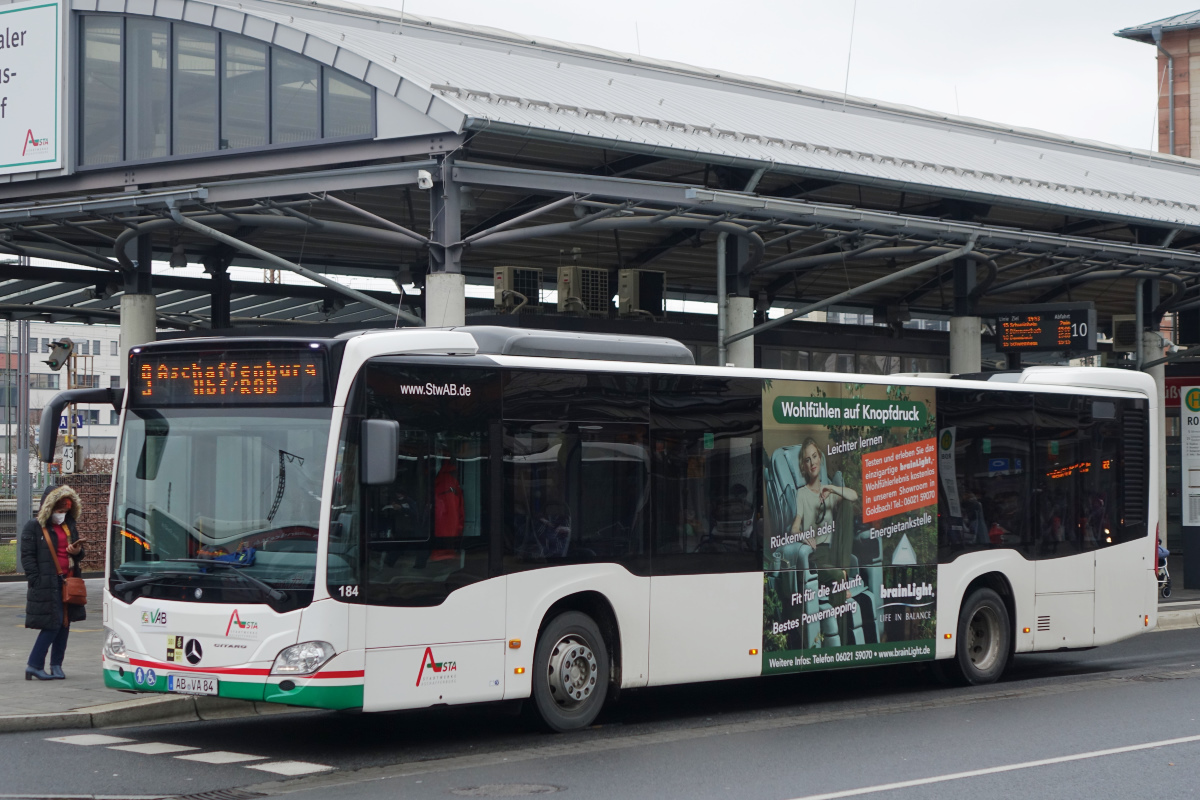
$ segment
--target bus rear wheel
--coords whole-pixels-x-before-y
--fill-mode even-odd
[[[609,675],[609,655],[599,628],[591,617],[579,612],[566,612],[554,618],[546,627],[539,638],[535,651],[533,675],[533,697],[540,718],[551,730],[565,732],[586,727],[593,722],[604,704],[608,689]]]
[[[999,595],[991,589],[978,589],[966,599],[960,611],[957,636],[956,665],[964,682],[973,685],[987,684],[997,681],[1007,667],[1011,652],[1012,642],[1011,623],[1007,608]]]

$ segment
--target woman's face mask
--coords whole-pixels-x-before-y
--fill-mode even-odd
[[[54,525],[62,525],[66,518],[66,512],[55,512],[51,514],[51,519]]]

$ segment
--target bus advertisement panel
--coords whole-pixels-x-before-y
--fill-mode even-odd
[[[765,381],[763,399],[763,420],[765,491],[763,650],[763,674],[929,659],[934,658],[937,567],[937,468],[935,388],[806,381]]]

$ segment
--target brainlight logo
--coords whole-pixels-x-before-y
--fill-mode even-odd
[[[237,609],[234,609],[230,616],[225,635],[227,637],[247,639],[257,639],[258,633],[258,622],[249,620],[242,620]]]
[[[456,661],[435,662],[431,648],[426,647],[422,660],[421,666],[415,686],[421,686],[424,677],[425,685],[454,683],[456,676]],[[430,676],[425,676],[426,666],[430,669]]]
[[[43,147],[48,146],[51,140],[47,137],[38,138],[34,136],[30,128],[26,135],[22,152],[22,156],[25,156],[31,146],[36,151]]]

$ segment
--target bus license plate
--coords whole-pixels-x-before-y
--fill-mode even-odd
[[[168,692],[197,695],[217,695],[219,682],[217,678],[211,677],[176,675],[168,675]]]

